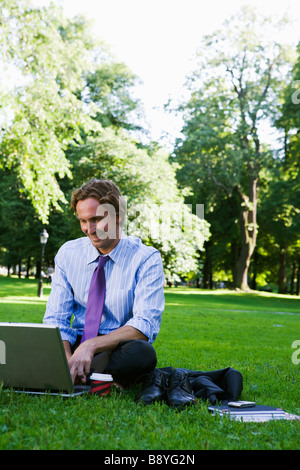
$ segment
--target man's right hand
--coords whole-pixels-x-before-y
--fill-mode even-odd
[[[94,354],[93,346],[92,345],[92,341],[87,340],[78,347],[68,361],[72,380],[74,385],[77,378],[82,382],[80,383],[86,384],[87,377],[90,372],[90,367]]]

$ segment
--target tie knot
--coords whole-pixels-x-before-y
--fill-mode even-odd
[[[105,256],[100,256],[99,261],[98,268],[100,268],[104,266],[109,259],[109,256],[107,255]]]

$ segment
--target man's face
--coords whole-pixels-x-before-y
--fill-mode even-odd
[[[81,229],[90,239],[93,245],[103,254],[109,253],[117,244],[119,240],[119,222],[114,209],[112,206],[106,204],[102,205],[94,198],[88,198],[84,200],[78,201],[76,208],[78,220],[80,221]]]

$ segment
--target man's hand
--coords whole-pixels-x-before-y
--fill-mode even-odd
[[[80,345],[75,351],[71,357],[68,361],[71,376],[73,384],[74,384],[77,378],[84,384],[86,383],[87,377],[90,371],[90,365],[94,355],[94,349],[92,346],[91,341],[86,341]]]
[[[87,376],[90,371],[90,365],[95,354],[106,351],[111,351],[116,348],[120,341],[134,339],[147,341],[148,339],[145,335],[135,328],[126,325],[108,334],[100,336],[84,341],[75,351],[72,356],[70,344],[68,341],[64,341],[64,345],[70,370],[73,385],[78,377],[80,381],[85,384]]]

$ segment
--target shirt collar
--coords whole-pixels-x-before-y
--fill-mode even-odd
[[[121,237],[118,243],[113,250],[109,253],[109,257],[117,264],[120,266],[122,266],[125,259],[126,251],[125,247],[127,243],[127,238],[128,238],[122,230],[121,232]]]
[[[99,251],[95,248],[90,240],[91,239],[88,239],[88,243],[86,249],[86,258],[87,264],[90,264],[97,260],[99,257]]]
[[[111,259],[117,264],[121,266],[123,265],[124,260],[126,253],[125,247],[127,238],[128,238],[122,230],[121,233],[121,237],[118,243],[112,251],[108,254]],[[99,258],[100,254],[98,250],[93,246],[92,242],[88,239],[89,242],[87,246],[86,254],[87,264],[93,263],[94,262]]]

